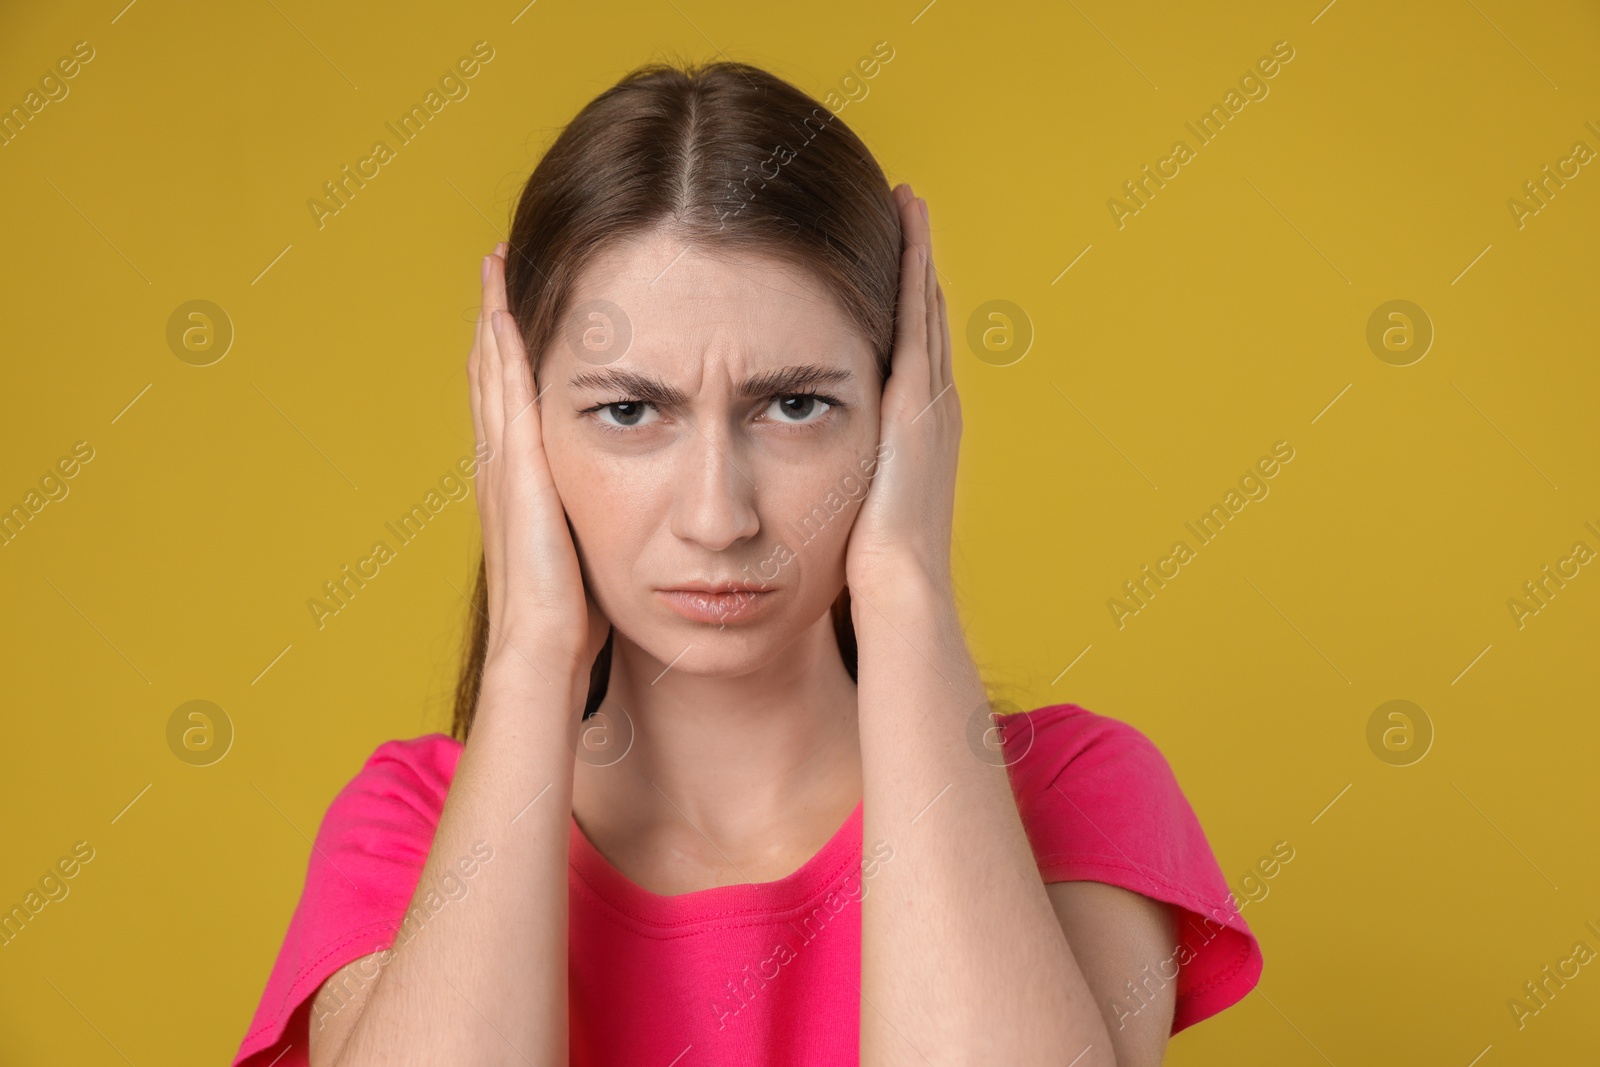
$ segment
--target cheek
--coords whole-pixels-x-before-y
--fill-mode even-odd
[[[664,479],[646,475],[633,460],[596,449],[577,432],[569,433],[559,427],[545,429],[545,453],[553,481],[570,524],[590,588],[598,597],[602,590],[614,587],[619,592],[628,582],[643,554],[651,530],[660,526]]]
[[[603,520],[616,498],[614,482],[619,478],[617,472],[591,450],[586,449],[571,433],[545,428],[545,457],[558,494],[579,546],[585,558],[604,557],[607,531],[615,527]]]
[[[788,546],[795,558],[784,569],[805,577],[807,582],[834,584],[836,579],[842,579],[845,544],[868,486],[853,449],[842,449],[801,469],[792,469],[772,479],[775,484],[774,503],[770,513],[778,524],[773,536]]]

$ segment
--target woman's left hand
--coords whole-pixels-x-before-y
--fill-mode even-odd
[[[899,212],[903,243],[894,345],[890,372],[881,400],[878,460],[872,482],[853,523],[846,550],[846,579],[849,587],[870,601],[892,594],[906,580],[923,580],[937,592],[949,591],[955,481],[962,420],[952,374],[952,355],[944,295],[932,263],[930,228],[926,204],[903,183],[893,193]]]

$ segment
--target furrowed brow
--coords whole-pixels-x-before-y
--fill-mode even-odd
[[[830,368],[814,364],[808,364],[777,369],[748,379],[739,386],[738,393],[742,398],[761,399],[775,395],[801,393],[811,388],[824,385],[844,385],[853,379],[852,371],[842,368]]]
[[[736,395],[749,399],[763,399],[775,395],[799,393],[821,385],[843,385],[853,380],[854,375],[847,369],[808,364],[775,369],[749,378],[738,386]],[[652,376],[620,369],[609,369],[597,371],[580,371],[569,378],[569,385],[575,388],[589,388],[614,392],[636,399],[662,406],[684,406],[690,398],[682,391]]]
[[[689,398],[683,392],[654,377],[630,371],[618,370],[582,371],[573,375],[569,380],[569,385],[575,388],[589,388],[616,393],[661,406],[683,406]]]

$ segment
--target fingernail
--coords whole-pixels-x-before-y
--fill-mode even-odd
[[[919,199],[918,203],[925,221],[929,220],[928,206],[925,199]]]
[[[496,245],[496,254],[504,257],[508,250],[508,242],[501,242]]]
[[[489,273],[490,267],[490,256],[485,256],[482,261],[481,270],[481,279],[486,284]]]

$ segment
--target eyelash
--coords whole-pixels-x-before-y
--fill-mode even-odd
[[[804,392],[794,393],[774,394],[768,401],[791,399],[815,399],[828,405],[828,410],[819,417],[802,423],[776,424],[784,427],[780,432],[793,434],[807,432],[832,418],[835,412],[847,406],[842,400],[826,394]],[[581,410],[580,415],[591,416],[606,408],[628,404],[655,406],[651,402],[634,399],[621,399],[616,401],[602,402]],[[597,419],[591,420],[604,431],[616,434],[629,434],[637,431],[643,427],[624,427],[605,423]]]

